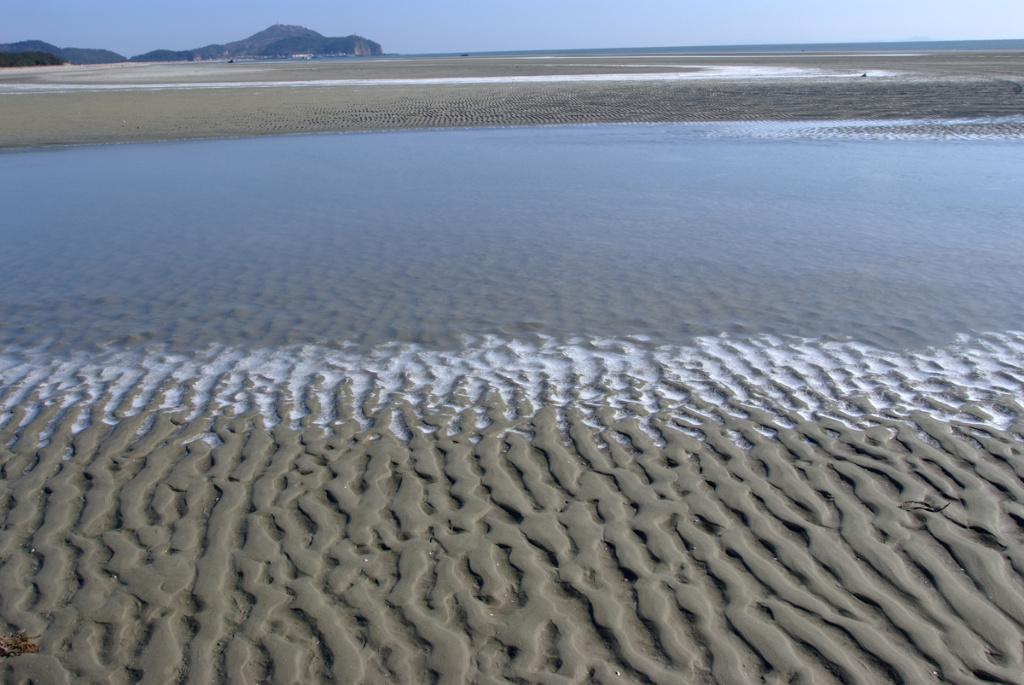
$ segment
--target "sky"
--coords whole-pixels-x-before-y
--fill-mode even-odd
[[[49,0],[41,2],[1,1],[5,4],[0,21],[0,44],[37,38],[60,47],[106,48],[130,57],[159,48],[181,50],[242,39],[276,23],[301,25],[329,36],[360,35],[380,43],[386,52],[408,54],[526,50],[790,43],[862,42],[920,40],[1024,39],[1024,0],[629,0],[359,0],[88,0]]]

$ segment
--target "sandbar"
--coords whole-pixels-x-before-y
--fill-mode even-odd
[[[914,53],[744,53],[491,56],[140,64],[25,68],[0,71],[0,148],[324,132],[447,127],[679,121],[875,120],[1018,116],[1024,114],[1024,51],[984,52],[938,51]]]

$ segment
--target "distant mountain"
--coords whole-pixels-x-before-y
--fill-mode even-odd
[[[245,39],[222,45],[216,44],[185,51],[158,50],[132,57],[132,62],[173,61],[192,61],[218,59],[257,58],[279,58],[297,55],[329,56],[344,55],[370,56],[384,54],[381,46],[377,43],[355,35],[343,37],[327,37],[304,27],[278,24]]]
[[[297,55],[330,56],[343,55],[370,56],[383,54],[382,48],[378,43],[356,35],[341,37],[327,37],[304,27],[278,24],[245,39],[222,45],[217,44],[185,51],[157,50],[133,57],[130,61],[138,62],[163,61],[186,61],[245,58],[279,58]],[[0,44],[0,53],[41,52],[52,54],[72,64],[89,64],[112,63],[129,61],[125,56],[108,50],[77,48],[61,48],[39,40],[30,40],[7,44]]]
[[[29,40],[8,44],[0,44],[0,53],[31,52],[42,52],[52,54],[63,59],[72,64],[90,64],[127,62],[127,57],[107,50],[79,48],[61,48],[39,40]]]

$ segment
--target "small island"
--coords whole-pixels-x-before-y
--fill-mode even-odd
[[[130,61],[137,62],[192,61],[242,59],[265,59],[299,57],[375,56],[384,54],[380,44],[357,35],[341,37],[327,37],[306,27],[277,24],[242,40],[224,44],[215,44],[189,50],[177,51],[161,49],[132,57]]]

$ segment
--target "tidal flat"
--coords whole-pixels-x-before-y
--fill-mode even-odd
[[[11,69],[0,72],[0,148],[315,132],[448,127],[640,122],[962,118],[1022,115],[1024,51],[948,51],[856,52],[601,54],[383,58],[285,61],[127,64]]]

